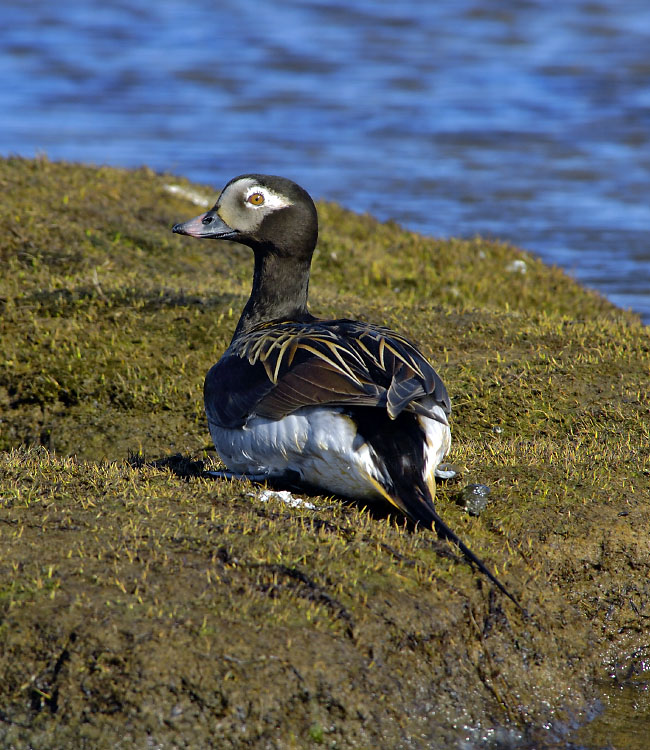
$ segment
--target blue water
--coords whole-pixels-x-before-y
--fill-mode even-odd
[[[209,0],[127,0],[0,0],[3,21],[0,42],[1,101],[0,152],[127,166],[145,164],[219,187],[233,175],[248,171],[280,173],[296,179],[314,194],[439,237],[483,235],[507,239],[561,266],[623,307],[634,308],[650,323],[650,2],[637,0],[588,0],[498,2],[394,0],[273,1]]]

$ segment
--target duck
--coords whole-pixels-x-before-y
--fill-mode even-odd
[[[308,311],[308,294],[312,257],[319,237],[317,208],[308,192],[290,179],[273,175],[243,174],[228,181],[211,210],[173,226],[172,232],[190,237],[239,243],[249,247],[254,255],[252,288],[227,350],[209,370],[204,381],[204,404],[211,439],[227,470],[212,473],[218,477],[301,486],[371,504],[384,500],[415,524],[429,528],[458,547],[466,559],[521,609],[519,602],[488,567],[443,520],[434,506],[437,468],[451,447],[451,399],[440,375],[410,339],[386,327],[347,318],[319,319]]]

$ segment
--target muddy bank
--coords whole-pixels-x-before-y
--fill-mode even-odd
[[[449,385],[454,407],[452,461],[464,468],[460,482],[439,486],[437,505],[445,518],[521,598],[533,618],[528,621],[432,535],[325,497],[308,498],[318,509],[260,501],[258,487],[209,481],[200,472],[215,462],[202,412],[202,376],[227,344],[248,291],[251,263],[247,249],[184,241],[169,232],[171,223],[197,212],[195,206],[168,186],[181,184],[211,198],[211,191],[166,175],[14,159],[0,162],[0,178],[7,205],[0,241],[1,360],[0,365],[0,546],[0,736],[5,746],[72,747],[338,748],[459,746],[500,725],[525,748],[545,722],[558,732],[590,705],[606,654],[627,654],[645,643],[649,607],[650,333],[635,319],[524,252],[494,242],[428,239],[324,203],[319,206],[323,226],[312,278],[312,311],[384,322],[415,337]],[[492,486],[492,501],[478,519],[468,516],[458,504],[460,489],[471,481]]]

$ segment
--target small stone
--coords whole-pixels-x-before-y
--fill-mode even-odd
[[[488,503],[491,490],[487,485],[481,484],[469,484],[463,490],[461,494],[462,504],[465,510],[472,516],[478,516],[484,510]]]
[[[492,427],[492,432],[497,435],[502,434],[503,430],[499,425],[496,425]]]

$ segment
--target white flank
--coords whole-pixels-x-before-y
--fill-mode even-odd
[[[425,433],[426,446],[425,449],[425,480],[432,483],[435,481],[435,471],[438,465],[450,449],[451,445],[451,431],[449,426],[438,421],[424,416],[418,416],[419,422]],[[441,417],[446,418],[444,412],[441,407],[437,406],[433,408],[438,411]]]
[[[336,494],[360,499],[380,496],[370,477],[381,482],[386,481],[379,461],[374,451],[357,433],[353,422],[339,409],[326,410],[321,407],[306,407],[280,420],[272,420],[260,417],[251,418],[243,428],[227,429],[210,423],[210,430],[217,452],[230,471],[257,474],[265,473],[270,477],[280,477],[288,471],[296,472],[304,482]]]

